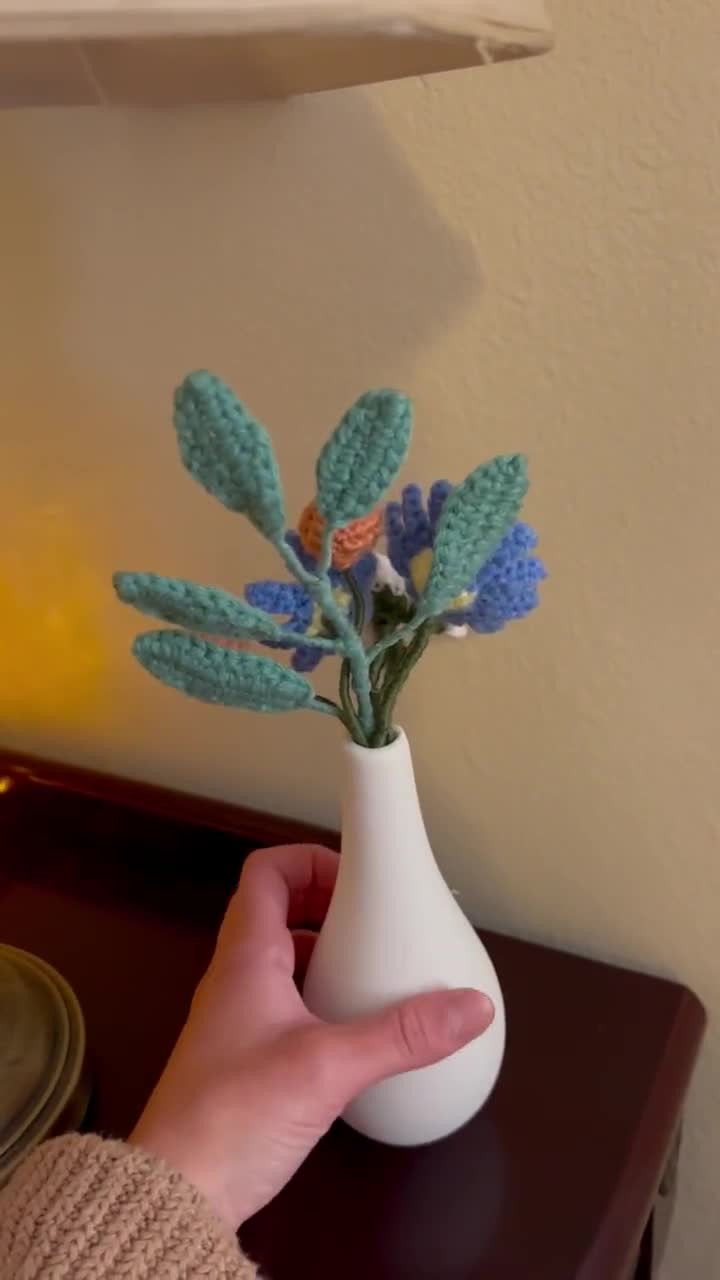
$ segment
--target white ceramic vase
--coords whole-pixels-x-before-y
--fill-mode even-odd
[[[393,1145],[419,1145],[447,1136],[467,1122],[485,1103],[499,1074],[505,1043],[504,1005],[498,979],[486,950],[442,878],[428,840],[419,803],[408,740],[401,730],[395,740],[385,748],[367,749],[350,742],[345,744],[342,795],[342,853],[337,885],[308,970],[303,994],[311,1011],[330,1021],[345,1020],[377,1010],[411,994],[443,988],[475,987],[489,995],[495,1006],[495,1019],[486,1033],[439,1064],[393,1077],[367,1090],[347,1108],[344,1118],[358,1132]]]

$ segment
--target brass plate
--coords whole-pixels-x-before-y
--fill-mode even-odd
[[[0,1158],[12,1146],[46,1104],[55,1090],[67,1057],[69,1045],[69,1018],[63,998],[55,983],[24,953],[9,947],[0,947]]]
[[[86,1040],[83,1016],[74,992],[60,974],[40,958],[7,946],[0,946],[0,967],[6,972],[9,967],[22,976],[26,992],[32,990],[36,1015],[37,1035],[33,1050],[32,1066],[24,1091],[20,1083],[22,1072],[20,1068],[11,1068],[7,1077],[16,1081],[6,1092],[2,1064],[0,1060],[0,1114],[5,1110],[4,1103],[14,1097],[20,1101],[20,1110],[11,1136],[10,1124],[6,1123],[0,1148],[0,1182],[4,1181],[32,1147],[61,1128],[64,1118],[70,1123],[78,1123],[84,1112],[89,1094],[87,1076],[84,1069]],[[28,999],[7,983],[9,996],[0,1017],[0,1026],[3,1026],[3,1014],[10,1010],[8,1020],[17,1017],[19,1004]],[[39,1050],[48,1043],[51,1047],[46,1076],[38,1072]],[[18,1025],[27,1027],[26,1016],[22,1014]]]

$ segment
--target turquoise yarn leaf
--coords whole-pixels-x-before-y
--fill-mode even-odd
[[[282,535],[286,524],[282,490],[277,464],[270,438],[265,430],[242,405],[230,388],[214,375],[205,370],[189,374],[175,393],[174,420],[182,459],[189,472],[204,488],[231,510],[246,515],[260,532],[269,539]]]
[[[330,528],[341,528],[370,512],[393,483],[408,451],[412,430],[412,405],[405,396],[391,389],[367,392],[349,409],[320,454],[317,465],[317,507]]]
[[[206,702],[266,712],[282,712],[309,707],[314,698],[313,688],[307,679],[293,670],[265,657],[228,649],[184,632],[164,630],[144,634],[136,638],[133,647],[133,654],[144,668],[161,682],[190,696]]]
[[[264,643],[283,640],[287,637],[280,624],[266,612],[223,590],[150,573],[117,572],[113,576],[114,588],[120,600],[135,607],[142,613],[190,630],[199,630],[218,636],[241,639],[253,639]]]
[[[526,459],[520,455],[498,456],[475,470],[446,498],[435,532],[433,556],[428,578],[418,603],[418,614],[427,617],[443,613],[468,586],[515,522],[528,488]]]

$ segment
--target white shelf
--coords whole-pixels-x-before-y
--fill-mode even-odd
[[[101,101],[167,103],[281,96],[471,66],[541,53],[553,44],[543,0],[206,0],[4,0],[0,0],[0,105]]]
[[[549,25],[542,0],[0,0],[0,32],[15,37],[86,37],[286,31],[343,30],[396,32],[419,31],[486,38],[519,38],[530,42],[547,37]]]

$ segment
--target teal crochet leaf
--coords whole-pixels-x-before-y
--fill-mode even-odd
[[[320,454],[317,465],[317,507],[330,528],[341,528],[371,511],[391,486],[406,457],[412,432],[412,406],[405,396],[391,389],[366,392],[347,412]]]
[[[285,640],[287,634],[276,620],[263,610],[252,606],[244,600],[222,590],[155,574],[118,572],[113,575],[113,584],[120,600],[137,608],[140,612],[178,626],[219,636],[241,639],[253,639],[264,643]]]
[[[231,650],[184,632],[164,630],[142,634],[133,643],[133,654],[145,669],[163,683],[205,702],[266,712],[282,712],[309,707],[315,695],[309,681],[293,670],[265,657]]]
[[[450,493],[444,504],[435,532],[433,557],[428,578],[418,604],[418,612],[427,618],[441,613],[467,588],[515,521],[528,488],[526,459],[519,454],[498,457],[476,469]]]
[[[264,536],[271,538],[282,535],[285,528],[284,502],[278,468],[270,438],[264,428],[250,415],[231,390],[216,376],[206,371],[189,374],[175,393],[174,420],[182,459],[189,472],[204,488],[231,510],[246,515]]]

